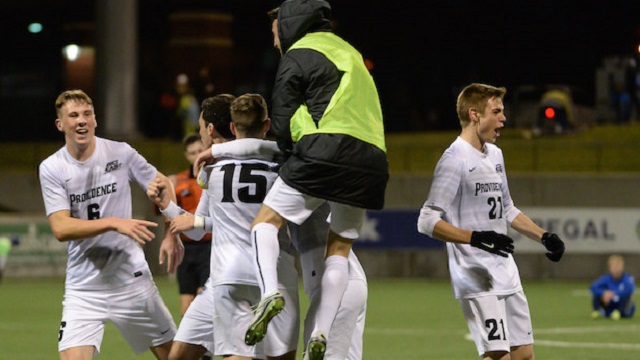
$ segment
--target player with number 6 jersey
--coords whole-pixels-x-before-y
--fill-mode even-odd
[[[62,359],[90,359],[99,352],[106,320],[113,322],[137,354],[149,348],[158,359],[167,359],[176,327],[154,283],[141,246],[155,237],[149,228],[157,226],[154,222],[132,219],[131,181],[144,189],[157,177],[173,191],[171,183],[128,144],[95,137],[96,120],[91,99],[81,89],[62,92],[56,101],[57,118],[55,123],[59,131],[65,134],[65,146],[39,164],[39,175],[46,212],[54,235],[59,241],[68,243],[68,254],[63,309],[58,348]],[[167,231],[161,247],[160,258],[169,255],[169,271],[172,272],[181,260],[183,248],[181,243]]]
[[[147,184],[156,176],[157,170],[132,148],[128,144],[96,137],[96,149],[94,155],[84,162],[74,159],[64,147],[41,163],[40,175],[47,216],[61,210],[69,210],[72,218],[86,220],[94,220],[111,217],[129,219],[132,215],[130,179],[145,189]],[[115,283],[122,286],[134,283],[137,273],[148,276],[150,272],[141,247],[133,245],[132,239],[125,235],[115,232],[106,232],[68,243],[68,255],[66,279],[66,290],[103,290],[112,288]]]

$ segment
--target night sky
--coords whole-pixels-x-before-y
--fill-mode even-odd
[[[387,129],[391,131],[442,129],[457,125],[454,112],[455,97],[461,87],[471,82],[484,82],[513,89],[519,85],[568,84],[582,89],[593,97],[595,71],[605,56],[634,54],[640,42],[640,5],[635,1],[493,1],[416,1],[344,0],[332,2],[336,32],[352,44],[374,63],[373,75],[380,92]],[[0,76],[32,66],[57,69],[60,55],[59,50],[65,40],[59,37],[65,22],[91,21],[96,17],[91,2],[78,0],[3,0],[0,15],[0,39],[5,49],[0,58]],[[250,0],[223,1],[209,0],[140,0],[140,42],[160,42],[168,36],[166,17],[169,12],[183,9],[222,10],[234,14],[234,38],[237,52],[252,54],[264,64],[261,77],[273,79],[278,56],[271,49],[270,28],[264,12],[280,3],[276,1]],[[44,23],[46,31],[37,36],[25,33],[27,23],[34,20]],[[242,81],[251,83],[255,73],[247,72],[238,76]],[[7,99],[10,89],[0,81],[0,97]],[[54,83],[62,75],[50,74],[50,78]]]

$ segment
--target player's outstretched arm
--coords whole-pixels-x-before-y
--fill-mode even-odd
[[[59,241],[69,241],[93,237],[108,231],[116,231],[131,238],[141,244],[151,241],[156,235],[148,228],[158,226],[155,222],[133,219],[111,218],[104,218],[92,220],[84,220],[71,217],[69,210],[62,210],[49,215],[49,222],[54,235]]]
[[[173,234],[177,234],[186,231],[193,230],[195,225],[195,217],[192,215],[187,213],[174,217],[171,222],[170,229]]]
[[[520,233],[535,241],[539,242],[544,245],[548,252],[545,254],[549,260],[556,262],[560,261],[564,253],[565,249],[564,243],[556,234],[547,232],[536,224],[527,216],[522,212],[515,217],[510,226]]]
[[[164,234],[159,253],[159,264],[167,263],[167,271],[171,273],[175,272],[178,266],[182,262],[184,255],[184,246],[179,238],[171,233],[169,220],[164,222]],[[160,172],[158,172],[156,178],[148,185],[147,192],[148,197],[162,209],[164,209],[172,202],[177,203],[174,186],[170,179]]]
[[[268,159],[272,159],[274,155],[280,153],[280,149],[275,141],[253,138],[244,138],[217,144],[213,144],[211,148],[211,152],[214,159],[226,158],[243,159],[250,159],[263,156]]]
[[[514,252],[513,240],[506,235],[497,233],[493,231],[471,231],[459,228],[443,220],[438,220],[433,229],[432,236],[437,239],[448,242],[467,244],[485,251],[501,256],[506,257]]]
[[[169,229],[170,223],[166,222],[165,224],[164,237],[160,247],[159,256],[159,264],[163,265],[166,260],[168,273],[174,273],[182,261],[184,256],[184,245],[178,236],[172,234]]]
[[[199,154],[194,162],[193,167],[193,173],[195,174],[199,174],[204,165],[213,163],[214,159],[211,148],[207,149],[206,149]]]
[[[459,228],[449,223],[444,220],[438,220],[433,228],[432,232],[432,236],[437,239],[443,241],[456,243],[469,244],[471,239],[472,231],[467,230]]]
[[[208,216],[208,196],[201,196],[195,216],[181,208],[171,201],[166,208],[161,210],[163,215],[170,220],[169,230],[172,234],[176,235],[182,232],[188,237],[196,241],[202,239],[204,235],[212,230],[212,224],[211,220]]]

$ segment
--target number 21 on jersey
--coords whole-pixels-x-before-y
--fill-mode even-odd
[[[487,199],[487,203],[490,207],[489,214],[489,219],[501,219],[503,216],[503,212],[502,199],[499,195],[498,197],[490,197]]]

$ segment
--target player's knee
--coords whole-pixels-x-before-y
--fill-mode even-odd
[[[329,240],[327,246],[327,250],[326,257],[337,255],[345,257],[348,257],[353,243],[353,239],[348,239],[343,237],[332,231],[329,231]]]
[[[511,348],[511,359],[514,360],[534,360],[533,346],[530,344],[527,345],[517,346]]]
[[[172,349],[173,341],[169,341],[160,345],[151,347],[150,349],[156,358],[156,359],[163,360],[168,359],[170,358],[170,354]]]
[[[257,214],[251,226],[252,228],[256,225],[260,223],[268,223],[274,226],[279,229],[286,223],[286,220],[276,212],[276,211],[265,205],[262,205]]]
[[[60,360],[81,359],[92,359],[95,352],[95,347],[91,346],[76,346],[78,347],[73,347],[60,352],[59,351],[59,356]]]
[[[485,352],[483,356],[482,355],[483,360],[510,360],[512,359],[509,353],[510,352],[502,351],[487,351],[489,352]]]
[[[180,344],[180,342],[174,342],[174,343],[170,351],[168,356],[168,360],[178,360],[183,359],[183,349],[184,349]]]

